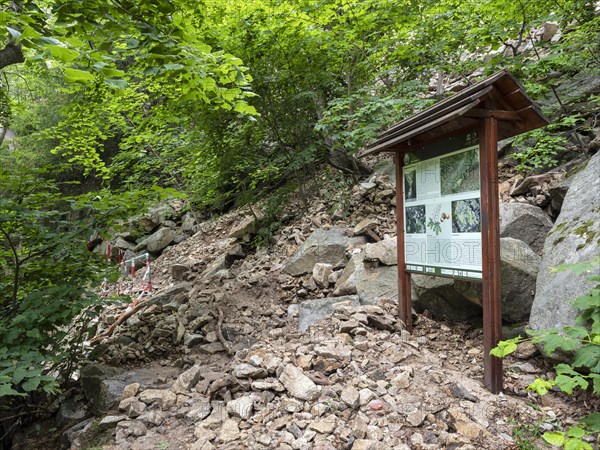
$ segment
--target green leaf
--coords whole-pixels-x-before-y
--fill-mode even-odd
[[[0,384],[0,399],[5,396],[24,396],[27,394],[20,393],[14,390],[10,385],[6,384]]]
[[[182,64],[176,63],[172,63],[170,64],[165,64],[164,67],[168,70],[179,70],[184,68],[185,66]]]
[[[593,450],[591,446],[587,443],[577,438],[570,438],[572,439],[567,439],[564,443],[564,450]]]
[[[512,353],[517,349],[517,344],[523,339],[519,336],[505,341],[499,341],[497,346],[490,350],[490,355],[495,356],[499,358],[502,358]]]
[[[50,53],[53,58],[61,62],[66,63],[70,62],[74,60],[79,56],[79,52],[67,48],[59,45],[51,45],[50,48]]]
[[[24,382],[22,386],[25,391],[27,392],[31,392],[36,390],[40,384],[41,380],[42,379],[38,376],[31,378],[25,382]]]
[[[566,352],[572,351],[579,347],[580,344],[578,340],[566,337],[561,335],[555,332],[536,337],[534,340],[536,342],[540,341],[544,343],[544,351],[549,354],[554,353],[558,348]]]
[[[575,426],[576,427],[570,427],[567,433],[567,436],[576,438],[580,438],[586,435],[585,430],[579,427]]]
[[[122,77],[126,74],[123,70],[120,70],[108,67],[105,67],[101,69],[102,76],[103,75],[107,77],[113,77],[117,78]]]
[[[564,433],[560,432],[556,432],[552,431],[554,432],[545,432],[542,437],[547,442],[552,445],[558,446],[562,446],[565,441]]]
[[[526,388],[528,390],[532,390],[540,395],[544,395],[548,393],[549,389],[551,389],[556,383],[554,380],[548,381],[538,378]]]
[[[128,84],[129,83],[125,80],[121,79],[115,80],[117,79],[106,79],[105,78],[104,83],[113,88],[119,90],[123,90],[127,88]]]
[[[575,274],[580,275],[587,272],[592,271],[600,265],[600,255],[597,255],[593,260],[589,261],[584,261],[576,263],[570,264],[563,264],[555,268],[549,269],[553,272],[559,272],[569,270],[574,272]]]
[[[21,33],[17,30],[13,28],[6,26],[6,28],[12,39],[16,41],[21,37]]]
[[[580,423],[584,425],[590,432],[595,433],[600,432],[600,412],[595,412],[579,420]]]
[[[573,377],[566,375],[558,375],[555,379],[556,385],[564,392],[572,396],[574,388],[579,387],[584,390],[590,385],[582,376],[573,376]]]
[[[584,346],[580,348],[575,352],[574,359],[572,365],[575,367],[584,367],[590,369],[595,372],[600,372],[600,346],[594,344],[590,344]]]
[[[87,71],[79,70],[78,69],[66,68],[65,71],[65,81],[70,82],[82,83],[86,84],[90,82],[94,81],[94,75]]]

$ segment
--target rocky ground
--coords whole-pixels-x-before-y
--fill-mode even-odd
[[[332,294],[343,269],[333,266],[325,280],[316,273],[292,276],[282,269],[314,230],[343,226],[373,242],[395,235],[394,191],[388,175],[380,175],[348,193],[347,215],[340,214],[339,197],[329,202],[315,199],[302,219],[286,223],[268,251],[250,252],[246,237],[251,220],[239,211],[199,225],[194,236],[166,249],[152,264],[154,295],[141,297],[136,306],[119,304],[108,307],[100,322],[92,363],[81,372],[82,393],[74,395],[59,409],[67,424],[65,435],[72,449],[379,449],[497,449],[518,448],[524,441],[541,442],[537,430],[563,429],[597,405],[582,396],[573,400],[555,393],[540,398],[525,389],[536,376],[545,376],[549,369],[534,347],[526,345],[505,361],[505,391],[499,395],[489,394],[482,385],[482,330],[466,323],[443,323],[415,313],[415,327],[411,335],[399,324],[393,295],[376,305],[362,304],[342,296],[329,306],[333,314],[300,332],[298,326],[299,305],[307,299],[325,299]],[[140,273],[133,281],[129,275],[110,289],[136,295],[145,285]],[[348,247],[348,257],[356,249]]]

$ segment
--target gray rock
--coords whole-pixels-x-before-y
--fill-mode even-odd
[[[209,279],[214,276],[221,271],[230,268],[235,261],[245,258],[245,254],[241,244],[235,244],[229,248],[215,259],[204,271],[201,276],[204,279]]]
[[[331,358],[340,361],[350,360],[351,356],[351,350],[349,347],[341,346],[336,347],[327,345],[325,346],[316,346],[314,350],[315,354],[322,357],[327,358]]]
[[[256,217],[252,216],[248,216],[243,219],[239,224],[232,229],[229,235],[232,238],[242,238],[247,235],[255,235],[258,231],[258,221]]]
[[[364,234],[369,230],[374,230],[377,226],[377,221],[374,219],[370,218],[366,218],[362,220],[354,227],[353,232],[355,236],[358,235]]]
[[[175,235],[173,231],[169,228],[160,228],[159,230],[147,237],[143,240],[135,247],[134,251],[137,252],[144,250],[144,249],[151,253],[159,253],[170,244],[174,241]]]
[[[331,414],[326,417],[314,421],[309,424],[309,429],[316,431],[318,433],[328,435],[333,433],[337,427],[339,422],[336,416]]]
[[[341,276],[336,284],[336,289],[333,295],[347,295],[356,294],[359,296],[361,304],[375,304],[385,300],[397,301],[398,295],[398,281],[397,266],[378,266],[376,263],[364,261],[364,253],[358,253],[353,256],[344,269]]]
[[[585,72],[581,72],[571,77],[564,77],[565,81],[556,88],[557,93],[564,104],[570,104],[582,99],[586,98],[591,94],[600,93],[600,76],[594,73]],[[560,105],[551,91],[536,102],[547,112],[551,113],[560,110]]]
[[[114,416],[116,415],[108,415],[101,419],[101,420],[98,425],[100,429],[106,429],[114,427],[116,427],[118,423],[124,420],[128,420],[128,417],[124,415]]]
[[[241,363],[234,367],[232,374],[237,378],[253,378],[251,379],[259,378],[263,378],[267,376],[267,372],[264,368],[255,366],[251,364]]]
[[[83,419],[88,415],[88,408],[86,402],[84,402],[82,398],[72,397],[67,397],[61,404],[58,412],[56,416],[56,424],[61,427]]]
[[[365,255],[364,259],[368,261],[373,260],[378,261],[385,265],[397,265],[397,239],[395,238],[382,240],[376,243],[368,244],[365,247]]]
[[[185,277],[185,275],[189,272],[190,268],[187,266],[183,264],[173,264],[171,267],[171,275],[174,281],[182,281]]]
[[[147,431],[146,426],[142,422],[135,420],[129,421],[122,421],[117,424],[117,434],[120,430],[124,436],[129,436],[140,437],[146,435]]]
[[[367,267],[362,276],[358,278],[356,283],[357,295],[359,296],[361,304],[371,305],[379,303],[386,300],[397,302],[398,296],[398,271],[397,266],[379,266],[377,267]]]
[[[174,392],[179,393],[185,393],[189,392],[191,388],[195,386],[202,377],[202,367],[199,365],[195,365],[190,368],[181,374],[176,380],[173,384],[172,388]]]
[[[247,395],[234,400],[228,401],[226,407],[227,411],[233,416],[238,417],[244,420],[248,420],[252,416],[254,399],[252,395]]]
[[[83,367],[80,373],[80,382],[85,395],[92,405],[92,411],[97,414],[101,414],[109,410],[121,400],[123,390],[128,383],[125,381],[116,377],[116,376],[125,372],[113,367],[100,364],[91,364]]]
[[[129,397],[122,400],[119,404],[119,410],[125,412],[129,418],[133,418],[137,417],[143,413],[146,408],[146,404],[140,401],[133,397]]]
[[[186,414],[186,421],[190,423],[194,423],[198,421],[203,420],[211,414],[212,408],[209,401],[203,401],[199,402],[195,402],[191,410]]]
[[[204,342],[204,336],[201,334],[191,333],[185,332],[184,335],[183,339],[184,345],[188,347],[192,347],[201,343]]]
[[[258,390],[272,390],[278,392],[283,392],[285,389],[281,383],[276,380],[254,380],[251,385],[253,389]]]
[[[135,245],[121,237],[118,237],[113,244],[113,247],[123,251],[129,250],[133,250],[135,246]]]
[[[371,390],[368,388],[364,388],[359,391],[359,403],[362,407],[363,406],[367,405],[369,402],[377,397],[376,393]]]
[[[221,442],[225,443],[233,441],[239,439],[240,435],[240,431],[238,426],[235,420],[231,419],[228,419],[224,421],[218,438]]]
[[[303,301],[299,306],[299,330],[304,333],[312,324],[333,314],[334,310],[332,305],[345,301],[349,301],[352,305],[357,306],[361,303],[358,296],[345,296],[341,297],[335,297]]]
[[[530,314],[540,261],[540,257],[535,254],[523,241],[511,238],[500,238],[501,270],[501,286],[502,316],[503,320],[512,323],[516,323],[526,320]],[[468,300],[479,305],[482,304],[482,284],[457,280],[453,284],[454,289]]]
[[[562,208],[565,197],[572,182],[572,176],[562,181],[556,185],[550,188],[549,192],[552,211],[555,216],[559,214]]]
[[[474,395],[461,384],[457,382],[453,382],[449,387],[452,394],[456,398],[468,400],[473,402],[477,402],[479,400]]]
[[[468,300],[460,293],[454,289],[454,280],[450,278],[434,277],[416,274],[411,276],[413,292],[413,305],[416,311],[423,312],[426,308],[435,318],[443,318],[454,321],[470,320],[481,317],[481,307]]]
[[[279,377],[279,380],[284,386],[290,395],[301,400],[313,400],[319,396],[320,391],[319,387],[298,368],[292,364],[287,364]]]
[[[140,387],[140,383],[132,383],[126,386],[125,386],[123,390],[122,399],[133,397],[138,393]]]
[[[181,226],[182,231],[187,233],[191,233],[195,232],[196,221],[192,213],[189,212],[184,215]]]
[[[173,391],[169,390],[157,389],[148,389],[139,394],[139,400],[147,404],[158,403],[161,407],[163,411],[167,410],[176,404],[177,399],[177,395]]]
[[[87,431],[89,430],[94,422],[95,418],[91,416],[91,418],[85,420],[77,423],[66,430],[64,434],[67,438],[69,442],[72,446],[76,446],[75,444],[79,436],[83,435]]]
[[[329,276],[331,275],[333,267],[331,264],[321,263],[317,263],[314,267],[312,273],[313,278],[317,285],[321,287],[327,287],[329,284]]]
[[[142,414],[136,419],[143,423],[147,426],[160,426],[164,422],[166,418],[164,414],[160,410],[153,409]]]
[[[189,282],[183,282],[159,291],[153,296],[151,297],[150,301],[152,304],[165,305],[169,303],[173,300],[175,296],[181,293],[185,293],[189,292],[193,285]]]
[[[350,385],[343,389],[340,395],[340,398],[345,404],[354,409],[358,408],[359,404],[359,391],[355,387]]]
[[[364,237],[355,237],[351,238],[345,235],[345,229],[335,227],[330,229],[316,229],[301,246],[298,250],[286,263],[283,270],[292,276],[296,276],[311,273],[316,263],[324,263],[331,264],[335,267],[341,264],[345,264],[346,258],[346,250],[349,245],[359,245],[365,243]]]
[[[518,203],[502,203],[500,206],[500,237],[509,237],[521,240],[530,246],[535,253],[541,254],[546,236],[552,227],[552,222],[545,212],[539,208],[531,205]]]
[[[576,275],[573,271],[550,272],[550,268],[566,263],[575,263],[592,260],[600,254],[600,181],[600,151],[590,159],[586,167],[575,176],[564,200],[561,212],[546,240],[536,286],[536,292],[530,316],[530,327],[536,330],[559,328],[574,324],[579,312],[571,306],[570,301],[589,292],[595,284],[586,280],[589,274]]]
[[[225,351],[225,348],[221,342],[214,342],[207,344],[201,345],[197,347],[200,352],[208,354],[214,354]]]

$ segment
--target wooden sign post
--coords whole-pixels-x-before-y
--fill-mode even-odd
[[[360,156],[365,156],[385,151],[394,153],[396,172],[399,314],[408,331],[412,331],[411,273],[465,279],[482,283],[484,370],[484,386],[492,392],[499,393],[503,388],[502,360],[490,355],[490,350],[496,346],[502,334],[499,215],[497,142],[547,124],[547,120],[525,93],[521,85],[506,71],[502,71],[393,126],[381,134],[378,140]]]

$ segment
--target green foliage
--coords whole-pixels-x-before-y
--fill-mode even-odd
[[[563,134],[556,134],[562,131],[568,130],[572,132],[576,130],[577,124],[585,120],[579,115],[565,115],[554,123],[549,125],[543,129],[538,129],[518,136],[514,141],[514,145],[518,147],[519,151],[510,156],[515,159],[520,163],[515,168],[520,172],[524,173],[540,169],[548,169],[554,167],[559,163],[558,154],[565,151],[569,141]]]
[[[577,389],[586,390],[591,386],[593,395],[600,396],[600,275],[593,275],[587,279],[598,284],[587,294],[579,297],[573,301],[573,306],[581,312],[576,321],[577,325],[565,327],[561,330],[527,331],[533,337],[529,339],[534,343],[543,344],[545,353],[552,354],[559,350],[572,355],[571,363],[560,363],[555,366],[556,375],[554,379],[546,380],[538,378],[526,388],[544,396],[555,386],[568,395],[573,395]],[[594,413],[578,421],[578,426],[570,427],[566,433],[560,431],[543,433],[544,440],[552,445],[562,446],[566,449],[593,449],[583,438],[588,434],[600,432],[600,413]],[[600,266],[600,254],[592,260],[571,264],[565,264],[551,270],[558,272],[568,270],[580,275],[597,270]],[[508,340],[499,342],[498,346],[490,351],[491,355],[502,358],[515,351],[519,343],[525,340],[521,336]]]
[[[80,356],[83,338],[89,331],[89,318],[72,326],[71,321],[84,309],[95,305],[98,298],[85,287],[98,284],[106,273],[100,260],[87,252],[84,234],[92,232],[84,226],[76,226],[68,220],[68,210],[61,212],[57,209],[63,201],[73,202],[61,197],[55,184],[27,174],[8,173],[4,163],[0,169],[1,188],[0,213],[0,328],[0,390],[3,395],[23,395],[36,390],[55,392],[58,386],[55,377],[48,374],[68,372],[72,363]]]
[[[104,191],[78,197],[62,195],[57,183],[47,178],[47,171],[21,167],[13,160],[1,157],[0,162],[0,332],[0,397],[23,397],[35,392],[56,393],[61,381],[68,377],[86,354],[85,341],[95,334],[93,320],[106,305],[106,299],[100,299],[95,292],[104,278],[115,281],[118,277],[118,268],[107,265],[105,256],[87,251],[86,241],[94,230],[102,233],[106,226],[126,214],[132,214],[136,207],[144,205],[144,196],[154,200],[165,192],[129,192],[119,197]]]
[[[513,429],[512,436],[515,441],[516,447],[520,450],[538,450],[539,447],[535,446],[535,442],[541,435],[539,428],[534,424],[524,424],[511,419],[510,423]]]

